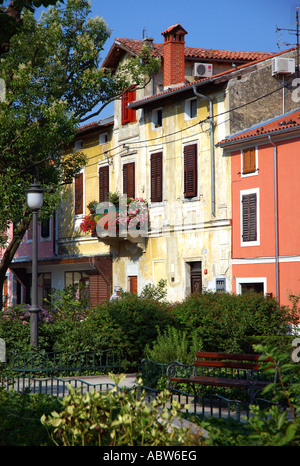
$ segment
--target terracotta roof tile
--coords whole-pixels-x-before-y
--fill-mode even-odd
[[[199,58],[203,59],[228,60],[249,61],[269,57],[274,53],[268,52],[238,51],[219,50],[202,48],[188,47],[185,46],[185,54],[186,58],[196,59]],[[132,39],[124,38],[117,38],[115,42],[122,45],[128,49],[135,54],[139,54],[144,43],[143,40]],[[153,55],[163,57],[164,53],[163,44],[153,42]]]
[[[275,119],[263,122],[256,126],[243,131],[224,139],[217,144],[217,146],[224,146],[244,141],[250,138],[253,138],[271,134],[275,134],[290,129],[300,129],[300,109],[295,110],[279,117],[276,117]]]

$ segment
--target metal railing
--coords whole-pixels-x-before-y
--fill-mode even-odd
[[[119,352],[113,349],[90,352],[80,352],[76,353],[70,352],[53,352],[49,353],[39,352],[30,352],[18,353],[8,352],[6,362],[3,366],[5,370],[9,370],[21,376],[50,376],[52,377],[64,375],[74,375],[116,372],[122,371],[125,357]]]
[[[95,384],[76,378],[69,379],[57,378],[34,378],[26,376],[21,377],[17,377],[6,375],[2,375],[0,379],[0,387],[2,387],[9,391],[14,391],[19,393],[23,393],[27,392],[31,394],[35,393],[59,397],[63,397],[69,395],[69,386],[79,391],[83,394],[94,391],[105,392],[115,386],[113,383],[101,383]]]

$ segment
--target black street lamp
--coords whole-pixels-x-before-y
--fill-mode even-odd
[[[38,268],[37,264],[38,254],[37,222],[37,215],[43,204],[43,191],[39,184],[33,183],[30,187],[26,192],[26,198],[28,207],[32,210],[33,214],[33,218],[32,225],[33,229],[32,250],[32,293],[30,311],[30,342],[33,347],[38,347],[38,328],[39,314],[40,308],[38,305]]]

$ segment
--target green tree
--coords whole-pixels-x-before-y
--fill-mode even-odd
[[[33,12],[34,12],[36,8],[43,6],[46,7],[50,5],[54,5],[56,2],[56,0],[16,0],[10,1],[4,0],[0,0],[0,21],[0,55],[8,51],[9,47],[10,40],[14,34],[16,34],[22,27],[22,23],[21,14],[24,9],[25,8]]]
[[[1,56],[0,78],[6,83],[6,93],[4,101],[0,103],[0,228],[2,243],[6,248],[0,266],[0,290],[2,289],[4,278],[16,251],[31,221],[31,215],[26,206],[25,191],[33,181],[37,180],[44,190],[45,202],[40,214],[44,219],[50,216],[61,200],[63,185],[71,181],[84,164],[84,154],[77,150],[66,157],[66,150],[73,138],[79,125],[89,117],[89,113],[96,107],[100,106],[99,113],[106,104],[121,96],[131,85],[144,86],[159,67],[157,59],[152,58],[150,49],[144,48],[140,57],[132,58],[113,74],[100,66],[100,53],[106,40],[110,35],[110,31],[102,18],[90,16],[90,6],[88,0],[68,0],[64,5],[58,4],[44,12],[38,22],[29,10],[25,9],[22,15],[22,29],[11,38],[8,52]],[[8,238],[7,229],[14,222],[14,233],[12,238]]]

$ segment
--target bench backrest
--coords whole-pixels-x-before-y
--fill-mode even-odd
[[[260,355],[248,354],[221,353],[214,352],[196,352],[196,358],[197,358],[194,362],[194,366],[211,367],[227,368],[248,369],[257,370],[262,368],[261,365],[262,362],[271,361],[271,359],[267,358],[262,361],[260,359]]]

